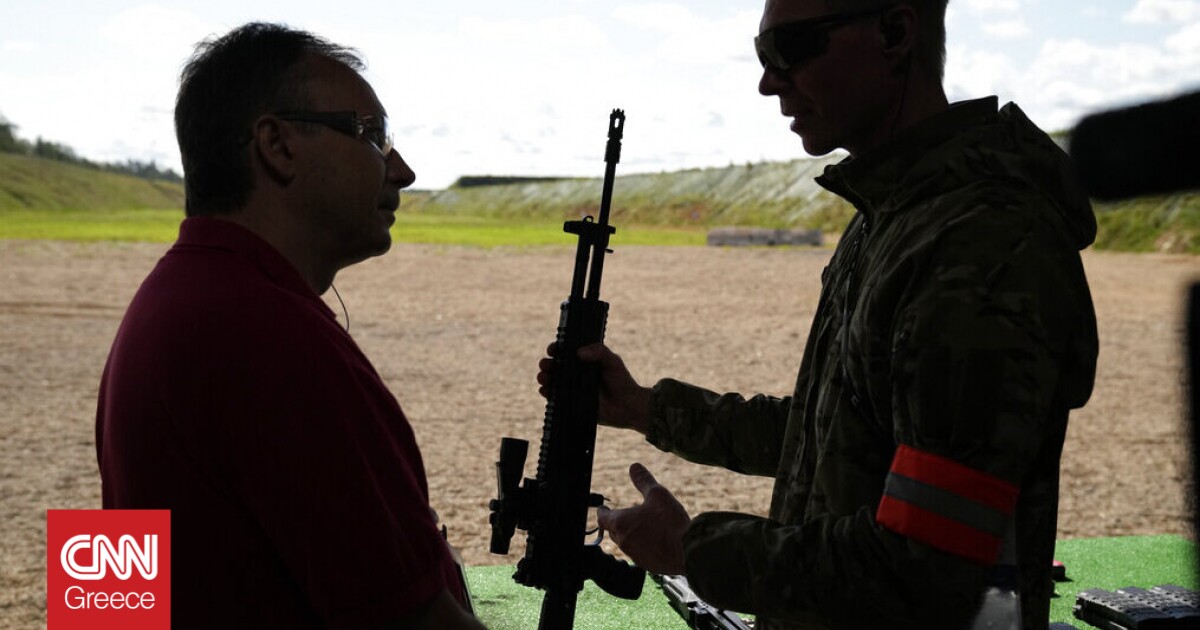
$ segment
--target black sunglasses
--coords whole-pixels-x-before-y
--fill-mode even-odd
[[[814,18],[786,23],[764,31],[754,38],[756,53],[763,68],[782,73],[795,66],[820,56],[827,50],[831,31],[839,27],[885,11],[892,5],[884,5],[870,9],[832,14]]]
[[[394,142],[386,116],[371,116],[359,117],[355,111],[321,112],[298,111],[281,111],[274,114],[282,120],[320,124],[357,139],[364,139],[377,148],[386,158],[394,148]]]

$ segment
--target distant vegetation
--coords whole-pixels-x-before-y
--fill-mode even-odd
[[[779,228],[816,228],[836,237],[855,211],[850,205],[820,188],[812,179],[831,159],[808,159],[788,162],[733,165],[729,167],[619,176],[615,189],[610,221],[618,227],[615,244],[702,244],[708,228],[733,225]],[[183,213],[183,184],[147,173],[135,177],[132,163],[123,170],[37,155],[36,143],[32,153],[0,151],[0,238],[60,238],[84,240],[173,240]],[[393,233],[399,241],[482,245],[564,243],[571,239],[560,232],[561,221],[598,213],[601,179],[492,176],[468,176],[446,190],[405,192]],[[1096,248],[1138,252],[1155,251],[1200,254],[1200,191],[1096,205],[1099,232]],[[51,143],[43,146],[42,153],[57,151]]]
[[[752,164],[654,174],[627,175],[617,178],[610,221],[617,225],[666,226],[703,231],[716,226],[736,225],[778,228],[816,228],[836,237],[854,214],[854,207],[819,187],[812,178],[835,158]],[[564,178],[541,182],[529,181],[483,186],[453,186],[443,191],[425,191],[404,196],[402,211],[435,216],[560,221],[598,212],[601,182],[600,178]],[[1094,203],[1099,230],[1095,246],[1099,249],[1141,252],[1153,251],[1200,254],[1200,190],[1178,194],[1146,197],[1111,203]],[[499,177],[474,177],[469,180],[504,179]]]
[[[80,166],[91,169],[125,174],[144,179],[161,180],[180,183],[183,178],[172,169],[160,167],[153,162],[143,162],[131,159],[123,162],[104,163],[91,161],[77,155],[74,149],[67,145],[43,139],[39,137],[32,141],[21,138],[16,133],[16,126],[0,117],[0,153],[23,155]]]
[[[1096,204],[1098,231],[1096,247],[1102,249],[1142,252],[1153,251],[1200,254],[1200,192],[1146,197],[1114,203]]]
[[[657,225],[704,230],[710,227],[728,225],[817,228],[838,234],[854,211],[851,206],[820,188],[812,179],[831,160],[798,160],[790,162],[737,165],[722,168],[694,169],[658,174],[620,175],[615,186],[610,221],[618,225]],[[602,182],[600,178],[564,178],[541,182],[523,182],[486,186],[452,186],[446,189],[410,196],[403,202],[405,211],[448,216],[525,217],[559,221],[598,213]]]

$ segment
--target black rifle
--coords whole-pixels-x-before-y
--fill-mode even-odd
[[[664,575],[655,577],[673,607],[694,630],[751,630],[753,625],[734,612],[717,608],[700,599],[691,589],[686,577],[677,575]]]
[[[507,555],[515,527],[528,531],[524,558],[519,561],[514,578],[520,584],[545,590],[539,625],[539,630],[560,630],[573,628],[576,599],[587,578],[617,598],[635,599],[640,596],[645,572],[602,552],[598,541],[585,543],[588,509],[601,506],[604,497],[590,492],[599,400],[599,366],[582,362],[576,357],[578,348],[603,341],[608,304],[599,300],[599,289],[609,238],[616,231],[608,222],[614,176],[619,157],[625,117],[622,110],[612,110],[605,156],[606,168],[599,217],[565,222],[563,231],[579,235],[570,297],[562,303],[554,356],[554,377],[549,389],[536,476],[521,483],[529,442],[511,437],[503,437],[497,466],[498,496],[490,503],[492,532],[490,552]]]

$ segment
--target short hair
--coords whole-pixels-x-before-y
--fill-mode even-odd
[[[175,111],[175,125],[185,179],[186,216],[222,214],[240,209],[248,201],[253,185],[248,157],[243,150],[251,133],[250,126],[262,113],[284,109],[301,109],[307,104],[308,96],[304,85],[314,71],[306,60],[313,55],[326,57],[360,73],[366,66],[355,50],[339,46],[311,33],[278,24],[256,22],[243,25],[218,38],[201,42],[183,68]]]
[[[826,5],[832,10],[840,11],[886,7],[895,4],[909,4],[917,13],[921,22],[920,38],[916,45],[916,61],[918,66],[922,67],[940,83],[944,78],[944,71],[946,60],[946,41],[945,14],[949,0],[900,0],[896,1],[866,0],[825,0]]]

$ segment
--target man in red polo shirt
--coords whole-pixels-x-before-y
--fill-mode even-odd
[[[183,71],[175,121],[186,175],[187,214],[178,239],[141,286],[117,332],[100,387],[96,432],[104,508],[172,510],[172,627],[326,627],[482,628],[464,608],[465,593],[430,509],[422,459],[404,414],[366,357],[320,298],[342,268],[387,251],[400,189],[412,184],[416,176],[392,146],[384,108],[359,73],[364,65],[354,53],[308,33],[255,22],[201,45]]]

